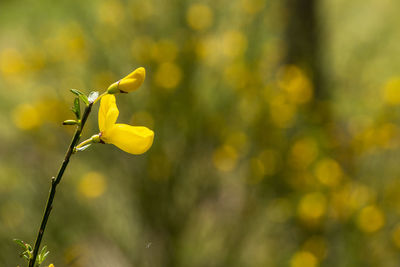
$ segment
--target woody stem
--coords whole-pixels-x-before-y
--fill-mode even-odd
[[[70,158],[74,151],[75,146],[79,142],[83,128],[91,111],[93,103],[89,103],[86,107],[83,114],[81,122],[77,127],[71,142],[65,155],[64,159],[56,177],[52,177],[51,182],[51,186],[46,206],[40,227],[38,233],[34,247],[32,257],[29,262],[29,267],[35,267],[36,260],[42,239],[46,226],[52,207],[53,202],[56,192],[56,188],[58,184],[59,184],[61,180],[65,170],[68,165]]]

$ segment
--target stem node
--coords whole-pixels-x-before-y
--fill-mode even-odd
[[[77,127],[71,142],[65,156],[61,166],[56,177],[51,178],[52,183],[49,195],[44,213],[35,244],[32,256],[29,261],[29,267],[34,267],[42,239],[50,213],[52,209],[52,205],[55,195],[57,186],[60,182],[66,168],[69,162],[69,160],[74,151],[75,146],[79,141],[83,128],[90,113],[93,103],[86,106],[80,125],[77,125]]]

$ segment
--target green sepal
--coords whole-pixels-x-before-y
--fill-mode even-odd
[[[80,91],[76,89],[70,89],[71,92],[76,95],[87,105],[89,105],[89,103],[88,99],[86,95]]]
[[[108,87],[107,92],[109,94],[116,94],[120,92],[119,87],[119,85],[120,81],[118,81],[114,83]]]
[[[78,120],[81,118],[80,102],[78,97],[74,99],[74,104],[72,108],[73,113],[74,113]]]

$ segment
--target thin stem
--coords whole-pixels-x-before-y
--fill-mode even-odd
[[[74,148],[78,149],[77,150],[82,147],[87,145],[93,143],[93,142],[92,138],[90,138],[82,142]]]
[[[85,109],[81,122],[81,123],[77,128],[67,151],[64,159],[56,177],[51,180],[52,182],[50,191],[45,210],[39,230],[35,244],[32,257],[29,262],[29,267],[34,267],[41,242],[46,226],[50,213],[52,209],[52,205],[55,195],[57,186],[60,182],[66,168],[69,162],[71,155],[73,154],[74,148],[79,141],[83,128],[90,113],[92,108],[93,103],[90,103]]]
[[[106,90],[104,93],[97,97],[97,99],[93,102],[95,103],[100,100],[103,96],[107,95],[108,93]]]

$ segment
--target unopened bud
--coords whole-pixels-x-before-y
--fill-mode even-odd
[[[65,120],[63,123],[63,125],[75,125],[79,124],[79,122],[75,120]]]
[[[121,80],[110,85],[106,92],[109,94],[115,94],[120,92],[123,93],[127,93],[132,92],[138,89],[144,81],[145,77],[145,68],[141,67],[135,70]]]

